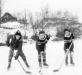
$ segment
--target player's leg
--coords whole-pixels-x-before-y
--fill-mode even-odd
[[[13,55],[14,50],[11,48],[9,52],[9,54],[8,65],[7,69],[9,70],[11,66],[11,63]]]
[[[42,58],[41,51],[38,51],[38,57],[39,67],[42,67]]]
[[[73,52],[71,52],[70,55],[70,62],[73,66],[74,65],[73,56]]]
[[[22,50],[20,51],[20,55],[24,62],[27,67],[30,68],[29,64],[27,62],[26,57]]]
[[[65,63],[67,67],[68,63],[68,52],[67,54],[68,50],[67,52],[68,48],[68,44],[66,42],[64,45],[65,57]]]
[[[46,52],[44,50],[42,54],[43,58],[43,64],[44,66],[48,66],[48,64],[46,62]]]
[[[38,57],[39,67],[42,67],[42,62],[41,57],[42,59],[41,52],[41,48],[39,47],[42,47],[36,44],[36,49],[38,53]]]
[[[15,56],[15,60],[17,60],[20,54],[20,53],[21,52],[17,51]]]
[[[74,45],[73,43],[70,49],[70,64],[74,65],[73,56],[74,50],[73,52],[74,46]]]
[[[68,65],[68,55],[66,55],[65,62],[66,65]]]

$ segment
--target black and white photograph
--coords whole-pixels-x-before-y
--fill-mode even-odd
[[[82,75],[82,1],[80,0],[0,0],[0,75]]]

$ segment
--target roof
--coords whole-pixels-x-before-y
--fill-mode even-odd
[[[13,16],[9,13],[5,13],[0,19],[0,23],[5,23],[11,21],[17,21],[17,18]]]

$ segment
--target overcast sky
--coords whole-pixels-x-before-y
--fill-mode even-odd
[[[65,11],[69,11],[78,16],[79,17],[79,21],[81,21],[82,23],[82,1],[80,0],[4,0],[3,7],[3,12],[5,12],[16,13],[25,11],[25,9],[33,13],[38,12],[36,11],[41,11],[39,10],[47,5],[49,5],[49,7],[52,11],[55,10],[55,11],[58,10]]]

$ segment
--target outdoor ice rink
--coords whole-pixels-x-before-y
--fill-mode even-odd
[[[33,34],[33,24],[34,23],[38,26],[40,24],[36,23],[44,19],[46,17],[43,17],[45,12],[45,9],[49,8],[49,14],[47,15],[51,16],[47,18],[51,19],[53,19],[52,20],[46,22],[46,23],[49,22],[51,26],[49,30],[47,29],[50,33],[50,34],[53,33],[52,35],[53,38],[55,34],[56,39],[57,28],[58,24],[60,25],[59,26],[63,28],[64,25],[68,26],[68,22],[69,24],[73,21],[70,22],[70,19],[73,19],[76,24],[76,25],[74,24],[75,27],[80,28],[82,29],[82,0],[0,0],[0,15],[1,21],[3,17],[3,21],[1,25],[0,23],[0,43],[5,43],[7,37],[7,33],[12,33],[14,29],[15,29],[19,28],[23,30],[21,31],[23,35],[28,36],[28,40]],[[10,70],[9,71],[7,70],[8,62],[9,52],[10,48],[6,46],[0,46],[0,75],[82,75],[82,38],[80,39],[75,39],[74,42],[74,54],[73,56],[75,65],[73,66],[69,64],[68,66],[65,66],[64,59],[65,59],[64,48],[64,40],[62,41],[51,41],[51,38],[46,45],[46,52],[47,62],[49,65],[49,67],[47,68],[43,68],[43,74],[41,74],[37,71],[39,71],[38,56],[38,54],[35,45],[35,41],[31,42],[25,39],[23,40],[26,41],[28,42],[26,43],[24,43],[23,46],[23,51],[25,54],[27,61],[30,66],[30,69],[26,68],[26,67],[21,58],[19,56],[19,59],[21,63],[26,70],[29,70],[33,73],[29,74],[26,74],[21,67],[18,61],[13,58]],[[12,16],[17,18],[19,20],[11,22],[11,18],[9,22],[7,20]],[[61,65],[62,63],[62,65],[61,69],[57,72],[53,72],[54,69],[59,69],[59,68]],[[8,16],[7,14],[6,19],[4,17],[5,13],[12,15],[9,17],[8,19]],[[18,22],[23,20],[24,22],[24,19],[26,23]],[[75,34],[79,34],[80,32],[79,33],[76,29],[77,33]],[[72,26],[69,26],[70,28],[74,26],[71,24]],[[53,20],[58,19],[59,20],[55,21]],[[34,21],[32,23],[32,18],[33,20]],[[58,23],[57,25],[54,24]],[[23,26],[26,25],[27,27]],[[65,25],[63,24],[64,22],[65,24]],[[54,19],[52,18],[56,18]],[[29,20],[30,18],[31,20]],[[42,23],[41,25],[43,25]],[[82,34],[82,30],[81,31]]]
[[[46,51],[47,55],[47,63],[49,64],[49,68],[44,68],[43,73],[43,75],[78,75],[76,74],[81,75],[82,71],[82,49],[81,51],[82,47],[81,48],[82,44],[82,40],[75,40],[74,43],[75,43],[74,54],[74,58],[75,66],[70,66],[72,65],[66,66],[65,66],[63,62],[63,65],[60,71],[56,72],[53,72],[53,70],[59,68],[59,67],[62,62],[64,58],[64,53],[63,46],[64,42],[62,41],[58,42],[54,42],[50,41],[48,42]],[[20,64],[13,58],[12,65],[9,71],[7,71],[8,57],[9,48],[4,46],[1,46],[0,49],[0,74],[3,75],[13,75],[11,74],[16,75],[27,75],[29,74],[25,74],[21,67],[20,68]],[[37,52],[35,48],[35,43],[31,44],[30,43],[26,43],[25,45],[24,43],[23,49],[25,54],[27,58],[27,60],[31,68],[30,69],[32,73],[31,75],[40,75],[38,72],[39,69],[38,64],[38,57]],[[22,62],[23,66],[25,66],[21,59],[21,58],[18,59]],[[27,69],[26,66],[25,68]]]

